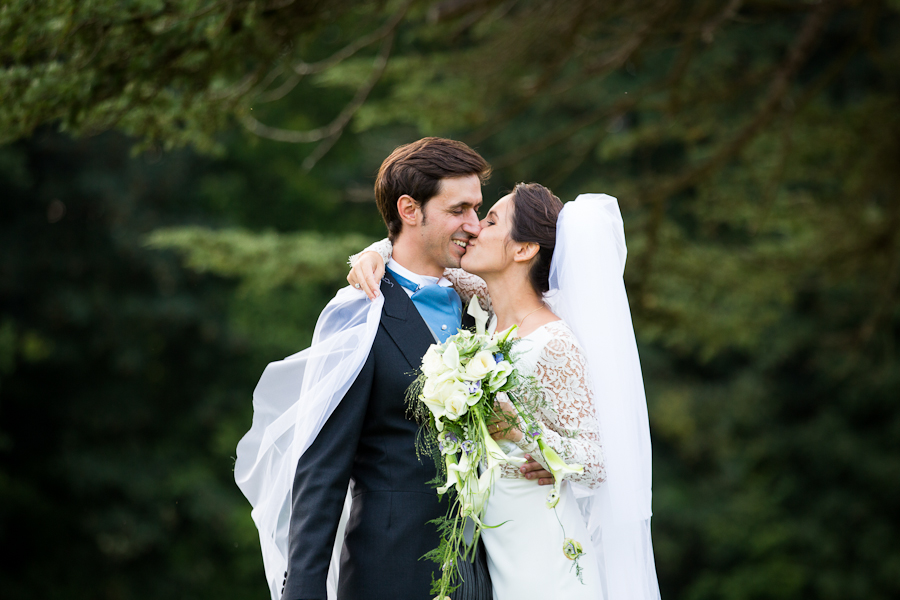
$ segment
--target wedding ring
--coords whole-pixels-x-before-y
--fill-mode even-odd
[[[357,284],[354,284],[354,288],[359,289],[361,289],[361,285],[359,283],[355,283]]]

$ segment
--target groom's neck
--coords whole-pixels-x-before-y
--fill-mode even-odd
[[[415,239],[409,235],[404,235],[401,233],[394,242],[392,252],[392,259],[413,273],[420,275],[435,277],[441,277],[445,269],[431,257],[427,253],[422,245],[417,243]]]

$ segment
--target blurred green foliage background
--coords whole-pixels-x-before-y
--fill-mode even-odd
[[[876,600],[900,597],[900,297],[900,3],[896,0],[544,0],[386,0],[379,2],[264,0],[4,0],[0,7],[0,518],[5,558],[0,569],[2,598],[138,599],[267,598],[255,528],[231,474],[236,443],[250,425],[252,388],[265,365],[308,345],[317,314],[344,280],[346,255],[385,234],[371,194],[375,171],[393,148],[427,134],[460,138],[478,149],[496,168],[484,192],[487,206],[518,181],[542,181],[566,201],[581,192],[606,192],[620,198],[629,245],[627,283],[644,368],[654,446],[654,539],[662,596],[667,600],[798,598]]]

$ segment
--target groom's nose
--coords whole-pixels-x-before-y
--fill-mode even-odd
[[[477,237],[481,230],[481,225],[477,215],[473,210],[473,214],[463,223],[462,228],[464,232],[472,237]]]

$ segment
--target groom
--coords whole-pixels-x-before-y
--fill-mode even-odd
[[[379,327],[363,369],[298,464],[293,485],[288,562],[282,600],[326,600],[326,578],[347,486],[351,486],[352,506],[343,541],[338,589],[339,600],[396,600],[428,598],[433,574],[439,576],[434,563],[419,558],[439,545],[439,536],[431,520],[443,515],[447,510],[428,483],[436,474],[430,458],[418,459],[415,447],[418,425],[407,418],[405,394],[428,346],[455,332],[460,323],[461,303],[442,275],[445,268],[458,267],[468,241],[480,232],[477,210],[482,205],[481,186],[490,173],[490,166],[479,154],[461,142],[437,138],[428,138],[397,148],[382,164],[375,183],[376,201],[393,243],[393,256],[379,290],[385,299]],[[454,595],[454,600],[490,600],[492,595],[483,548],[472,565],[460,565],[465,582]]]

